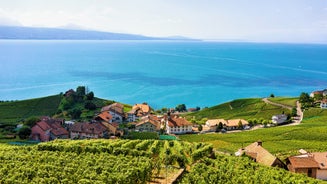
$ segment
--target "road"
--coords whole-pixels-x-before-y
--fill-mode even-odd
[[[297,115],[297,116],[292,119],[294,119],[292,123],[291,123],[283,126],[290,126],[297,125],[301,123],[303,119],[303,112],[301,108],[301,105],[298,100],[296,103]],[[265,98],[261,99],[266,103],[269,104],[285,108],[291,110],[292,110],[293,107],[292,106],[288,106],[288,105],[276,103],[269,100],[267,99],[269,98]]]

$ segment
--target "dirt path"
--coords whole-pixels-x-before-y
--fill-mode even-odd
[[[303,112],[301,108],[301,105],[298,100],[296,103],[297,115],[294,119],[292,123],[285,125],[282,126],[291,126],[300,124],[303,119]],[[267,99],[269,98],[264,98],[262,99],[265,103],[281,107],[286,108],[290,110],[292,110],[293,107],[286,105],[273,102],[269,100]]]

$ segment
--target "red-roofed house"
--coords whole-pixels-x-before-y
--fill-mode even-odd
[[[102,112],[106,111],[110,113],[112,116],[112,122],[118,122],[120,123],[124,121],[125,117],[124,109],[124,105],[123,105],[119,103],[115,103],[110,105],[109,105],[102,108],[101,111]]]
[[[262,147],[262,141],[258,141],[251,144],[246,147],[241,149],[237,152],[235,154],[236,156],[240,156],[244,154],[250,157],[255,161],[264,165],[268,166],[284,168],[286,167],[284,163],[279,159],[273,155],[268,151]]]
[[[49,118],[41,118],[43,119],[39,122],[38,122],[32,127],[31,138],[33,140],[44,142],[49,141],[56,139],[67,139],[69,136],[69,134],[67,130],[61,126],[62,122],[62,120],[57,120]]]
[[[75,123],[70,129],[70,135],[71,139],[76,139],[95,138],[105,138],[109,137],[107,127],[102,124],[103,123],[95,122],[86,122],[84,123]]]
[[[136,121],[136,119],[149,115],[151,111],[151,107],[146,103],[141,103],[143,104],[135,104],[132,108],[127,114],[127,121],[130,122]]]
[[[327,180],[327,152],[316,152],[312,153],[306,153],[301,155],[289,157],[287,159],[287,164],[288,170],[292,172],[305,174],[310,177],[312,177],[318,179]]]
[[[192,123],[191,123],[184,118],[181,117],[168,115],[169,116],[165,117],[166,127],[166,132],[169,134],[183,134],[192,132]]]
[[[160,126],[161,124],[157,117],[151,116],[147,116],[135,125],[135,130],[142,132],[144,131],[145,132],[154,132],[159,131],[161,127]]]

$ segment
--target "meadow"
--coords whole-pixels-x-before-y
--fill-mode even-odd
[[[284,113],[289,113],[290,110],[263,102],[261,98],[251,98],[247,99],[239,99],[229,102],[208,108],[203,109],[203,110],[185,115],[187,119],[195,118],[196,120],[200,120],[204,118],[213,119],[218,118],[231,119],[235,119],[239,118],[248,120],[256,118],[257,119],[261,119],[270,120],[273,115]]]
[[[304,118],[301,124],[296,126],[282,126],[258,129],[256,130],[243,131],[235,133],[221,133],[205,134],[183,135],[179,136],[180,139],[185,141],[211,143],[216,150],[232,154],[242,147],[259,140],[263,141],[263,147],[272,153],[279,155],[284,158],[295,153],[300,149],[304,149],[308,151],[327,151],[327,110],[323,110],[316,108],[312,108],[304,112]]]

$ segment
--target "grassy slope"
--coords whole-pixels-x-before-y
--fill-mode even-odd
[[[264,103],[261,99],[257,98],[252,98],[254,99],[240,99],[236,100],[212,107],[193,113],[186,115],[187,118],[192,118],[193,116],[198,120],[205,118],[211,119],[216,118],[223,118],[228,119],[241,118],[245,119],[260,118],[268,119],[270,120],[273,115],[282,113],[283,111],[288,112],[289,110],[279,107]]]
[[[62,97],[59,95],[53,95],[55,96],[50,96],[46,97],[27,100],[12,102],[10,102],[0,103],[0,123],[11,124],[16,124],[23,119],[27,118],[31,116],[53,115],[56,112]]]
[[[300,99],[296,97],[275,97],[273,98],[269,98],[270,101],[281,104],[288,105],[286,106],[296,107],[296,101],[297,101]]]
[[[311,109],[305,112],[305,117],[302,124],[295,126],[287,126],[270,128],[260,129],[252,131],[246,131],[238,133],[226,134],[210,134],[188,135],[179,136],[181,139],[193,142],[201,142],[212,143],[217,150],[224,151],[231,153],[237,151],[240,147],[245,146],[257,140],[262,140],[265,148],[274,154],[279,154],[285,157],[288,155],[296,153],[300,148],[313,151],[327,151],[327,110],[315,109]]]

